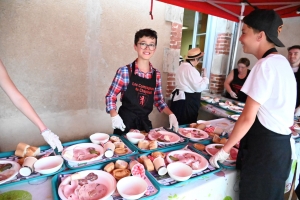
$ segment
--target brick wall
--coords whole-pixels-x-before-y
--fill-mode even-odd
[[[177,23],[173,22],[172,23],[172,28],[170,38],[170,48],[173,49],[179,49],[179,51],[181,47],[182,31],[182,24]],[[166,97],[170,99],[171,93],[175,88],[175,73],[169,73],[168,71],[167,76],[167,82]],[[179,61],[179,58],[178,59]]]
[[[222,75],[212,74],[211,72],[210,77],[210,87],[209,89],[211,93],[215,94],[219,94],[223,93],[224,89],[224,82],[226,78],[226,75]]]
[[[230,33],[219,33],[217,39],[215,46],[215,54],[222,54],[228,56],[230,51],[230,46],[232,34]],[[212,74],[211,72],[210,76],[210,80],[209,89],[211,93],[215,94],[219,94],[223,93],[224,89],[224,82],[226,78],[226,75],[216,74]]]
[[[215,53],[218,54],[222,54],[229,55],[230,50],[230,46],[232,34],[230,33],[222,33],[218,34],[218,35],[215,47]]]

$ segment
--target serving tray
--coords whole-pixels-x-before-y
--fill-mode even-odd
[[[18,173],[13,179],[7,182],[0,184],[0,188],[7,187],[5,186],[10,186],[26,182],[33,182],[44,179],[47,180],[47,178],[65,170],[66,167],[64,163],[61,168],[56,172],[48,174],[41,174],[37,172],[34,172],[30,175],[26,177],[23,176]],[[19,157],[14,155],[15,151],[10,151],[6,152],[1,152],[0,155],[0,160],[15,161],[17,162],[19,158]],[[55,151],[53,151],[53,149],[49,148],[51,147],[47,145],[45,146],[40,146],[41,153],[36,157],[41,157],[46,154],[55,155],[56,155]],[[37,183],[36,183],[34,184],[39,184]]]
[[[85,167],[83,168],[70,170],[59,173],[54,176],[51,181],[52,188],[52,192],[53,198],[55,200],[61,200],[61,199],[58,194],[58,188],[62,180],[67,177],[79,171],[88,170],[103,170],[103,169],[107,163],[101,163],[96,165]],[[149,195],[145,195],[139,199],[152,199],[157,195],[159,194],[160,190],[159,184],[154,181],[151,179],[146,175],[146,179],[145,179],[148,184],[148,191],[150,192]],[[109,200],[125,200],[124,198],[120,196],[116,188],[116,190],[113,194]],[[127,162],[128,162],[132,159],[128,158],[119,158],[119,160],[123,160]]]
[[[134,149],[133,145],[130,144],[129,141],[124,140],[124,138],[114,134],[110,134],[110,138],[111,136],[115,136],[119,137],[128,149],[129,150],[127,154],[121,155],[114,154],[113,157],[109,158],[106,158],[103,154],[103,158],[99,160],[97,160],[90,162],[79,163],[66,161],[65,159],[65,162],[66,166],[70,169],[76,169],[85,167],[99,164],[100,163],[105,163],[109,162],[122,158],[130,157],[135,155],[138,153],[136,149]],[[82,139],[84,140],[80,140],[64,143],[62,144],[64,148],[65,148],[72,145],[83,143],[91,143],[90,139]]]
[[[216,168],[212,166],[209,164],[207,168],[200,172],[193,173],[193,175],[188,180],[181,182],[177,181],[172,178],[167,174],[162,176],[158,175],[157,171],[155,170],[151,172],[150,172],[146,170],[146,174],[149,178],[150,179],[158,184],[162,187],[171,187],[175,186],[184,185],[191,181],[193,181],[202,176],[209,175],[209,174],[217,172],[221,170],[223,168]],[[178,150],[183,148],[174,147],[176,148],[170,149],[164,149],[160,151],[166,153],[173,151]],[[198,153],[188,146],[186,146],[185,150],[189,150],[192,152]],[[144,156],[147,156],[151,153],[144,153],[146,154],[142,154],[138,157]]]

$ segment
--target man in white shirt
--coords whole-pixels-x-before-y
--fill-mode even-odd
[[[296,105],[295,116],[300,116],[300,72],[299,68],[300,64],[300,45],[295,45],[288,48],[288,60],[291,66],[295,76],[297,84],[297,98]]]

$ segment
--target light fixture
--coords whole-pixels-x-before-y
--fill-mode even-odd
[[[183,26],[182,29],[183,30],[188,29],[188,27],[187,26]]]

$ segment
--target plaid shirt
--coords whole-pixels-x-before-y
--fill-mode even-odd
[[[117,96],[121,91],[121,95],[120,100],[122,103],[122,98],[126,90],[130,80],[129,79],[129,74],[127,66],[123,66],[117,70],[116,74],[106,96],[105,95],[106,101],[106,112],[108,113],[113,109],[117,110],[116,101],[117,103]],[[167,105],[164,101],[162,93],[161,80],[161,74],[160,72],[156,70],[156,85],[154,93],[154,107],[155,105],[160,113]],[[154,71],[154,69],[151,63],[149,64],[150,68],[150,72],[146,73],[141,72],[138,67],[137,62],[135,62],[135,69],[134,74],[138,75],[140,77],[147,79],[151,79]],[[130,63],[130,67],[132,70],[132,67]]]

